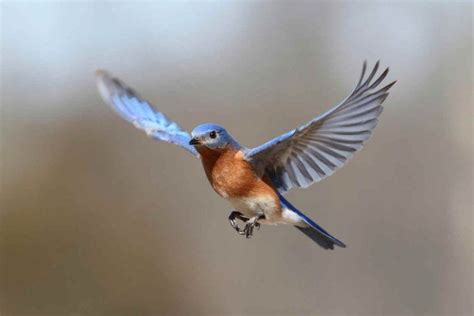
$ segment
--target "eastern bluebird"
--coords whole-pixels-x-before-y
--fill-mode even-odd
[[[215,124],[204,124],[197,126],[190,135],[177,124],[161,113],[122,82],[103,71],[97,71],[97,84],[103,99],[124,119],[147,133],[150,137],[178,145],[200,159],[209,182],[217,194],[229,201],[235,210],[230,213],[229,220],[233,228],[240,234],[249,237],[253,234],[254,227],[260,228],[260,224],[291,224],[325,249],[333,249],[335,245],[345,248],[345,245],[297,209],[284,198],[283,194],[294,187],[304,188],[329,176],[345,164],[370,136],[383,109],[381,105],[388,95],[388,91],[396,81],[376,90],[388,73],[388,67],[377,79],[373,80],[379,65],[378,61],[369,75],[365,79],[366,65],[364,61],[360,79],[351,94],[338,105],[301,126],[252,149],[241,146],[223,127]],[[236,223],[236,218],[244,222],[243,228]]]

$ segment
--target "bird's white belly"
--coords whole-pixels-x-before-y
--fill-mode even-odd
[[[235,209],[246,217],[250,218],[259,215],[265,215],[265,220],[259,220],[260,223],[267,224],[275,224],[281,221],[281,209],[279,204],[279,201],[275,201],[273,197],[269,195],[261,195],[263,196],[249,197],[242,197],[230,198],[228,199],[231,204]]]

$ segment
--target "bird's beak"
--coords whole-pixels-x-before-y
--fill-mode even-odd
[[[198,139],[194,138],[192,138],[189,142],[190,145],[199,145],[200,143],[200,141]]]

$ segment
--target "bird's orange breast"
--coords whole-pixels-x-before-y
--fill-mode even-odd
[[[205,147],[198,148],[207,177],[212,186],[217,193],[223,197],[227,198],[248,197],[262,195],[270,195],[278,200],[276,192],[268,181],[265,181],[256,175],[251,164],[243,159],[243,152],[230,149],[212,150]]]

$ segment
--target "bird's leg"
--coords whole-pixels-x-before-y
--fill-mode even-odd
[[[235,220],[236,218],[242,221],[243,222],[247,222],[249,219],[243,216],[240,212],[234,211],[232,211],[228,218],[231,226],[240,234],[244,234],[244,230],[239,227]]]
[[[239,234],[247,236],[246,237],[246,238],[250,238],[253,234],[253,231],[254,227],[260,228],[260,223],[259,225],[258,220],[266,218],[265,217],[265,215],[261,214],[262,215],[255,216],[251,218],[247,221],[245,222],[245,226],[241,233],[240,231]]]

